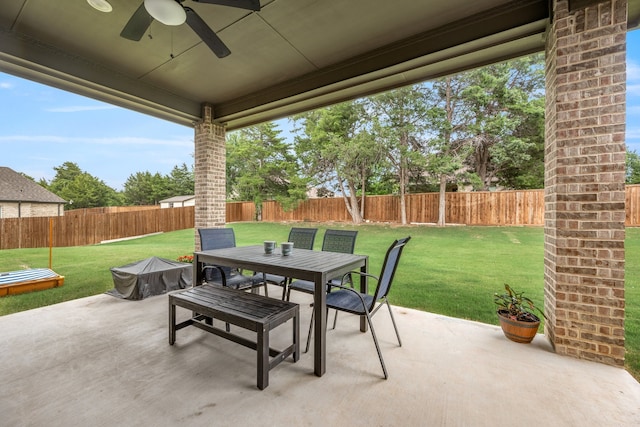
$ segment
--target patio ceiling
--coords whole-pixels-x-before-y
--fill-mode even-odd
[[[109,13],[99,12],[83,0],[59,2],[47,0],[0,0],[0,70],[15,75],[189,126],[200,118],[202,103],[213,104],[217,122],[225,124],[231,130],[341,101],[371,94],[506,59],[543,50],[544,32],[549,19],[548,0],[476,0],[437,0],[427,1],[405,0],[261,0],[261,11],[257,12],[187,0],[183,4],[196,11],[221,38],[233,53],[222,59],[216,57],[187,24],[170,27],[154,21],[139,43],[120,37],[121,31],[143,0],[108,0],[114,10]],[[640,0],[629,0],[629,27],[637,26]]]

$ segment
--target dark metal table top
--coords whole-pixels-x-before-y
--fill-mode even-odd
[[[325,275],[331,278],[338,276],[342,273],[353,270],[359,269],[366,263],[369,256],[300,249],[294,248],[290,256],[282,256],[279,247],[273,254],[265,254],[262,245],[256,245],[195,252],[199,260],[213,264],[229,266],[258,271],[265,271],[269,273],[313,281],[319,275]]]

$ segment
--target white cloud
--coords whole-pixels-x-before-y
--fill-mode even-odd
[[[627,126],[625,134],[625,142],[628,150],[638,152],[640,152],[640,127],[631,127]]]
[[[626,88],[627,90],[627,99],[631,96],[640,96],[640,83],[636,84],[627,84]]]
[[[14,85],[12,83],[8,82],[0,82],[0,89],[10,89],[14,87]]]
[[[188,139],[162,139],[131,137],[117,137],[95,138],[69,137],[48,135],[8,135],[4,136],[0,136],[0,143],[5,142],[26,142],[43,143],[74,144],[115,145],[120,145],[157,146],[172,146],[193,148],[193,141]]]
[[[118,108],[116,106],[108,105],[100,105],[98,106],[72,106],[52,108],[45,109],[45,111],[51,112],[68,113],[88,111],[106,110]]]
[[[639,140],[640,142],[640,127],[627,127],[626,130],[626,136],[627,140],[632,139]]]
[[[633,60],[631,60],[627,58],[626,68],[627,82],[634,81],[640,81],[640,64]]]

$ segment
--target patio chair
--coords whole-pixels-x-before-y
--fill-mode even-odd
[[[322,251],[353,254],[358,231],[344,230],[337,230],[327,229],[323,238]],[[287,286],[287,294],[286,296],[287,302],[290,298],[290,294],[291,290],[312,294],[314,293],[314,282],[306,280],[294,280]],[[342,277],[329,279],[328,284],[327,292],[330,292],[330,285],[338,285],[342,284]],[[352,276],[348,274],[348,280],[353,288]]]
[[[287,242],[294,242],[294,249],[307,249],[312,250],[314,245],[315,239],[317,232],[317,228],[313,228],[291,227]],[[265,281],[266,279],[265,287],[269,284],[271,284],[283,287],[282,300],[285,300],[286,293],[288,284],[291,282],[291,278],[287,278],[283,276],[272,274],[265,274]],[[259,272],[253,276],[253,280],[263,282],[263,273]]]
[[[243,290],[264,286],[265,290],[265,296],[268,296],[267,286],[260,281],[256,281],[252,276],[245,275],[238,269],[225,266],[205,265],[202,270],[204,281],[210,283],[220,284],[231,288]],[[236,245],[234,229],[229,228],[208,228],[204,229],[198,229],[202,250],[209,250],[235,247]],[[224,278],[220,273],[224,272]]]
[[[391,307],[387,299],[400,258],[405,245],[410,239],[410,236],[394,241],[387,251],[381,271],[380,276],[354,271],[350,274],[358,274],[367,276],[377,281],[377,286],[373,295],[361,293],[351,287],[343,285],[349,273],[345,274],[343,284],[332,286],[340,289],[327,294],[326,300],[327,314],[329,309],[333,309],[353,314],[366,316],[383,371],[385,380],[389,377],[387,372],[371,318],[383,305],[387,305],[397,338],[400,347],[402,345]],[[313,327],[314,318],[312,313],[306,349],[308,351],[311,334]]]

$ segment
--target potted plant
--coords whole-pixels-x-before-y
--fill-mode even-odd
[[[524,292],[516,292],[507,284],[505,284],[505,292],[501,294],[494,293],[494,301],[497,306],[497,312],[504,335],[510,340],[521,343],[530,343],[535,336],[539,327],[540,319],[535,312],[539,312],[543,317],[547,318],[542,311],[536,307],[532,300],[527,297],[523,296]]]

